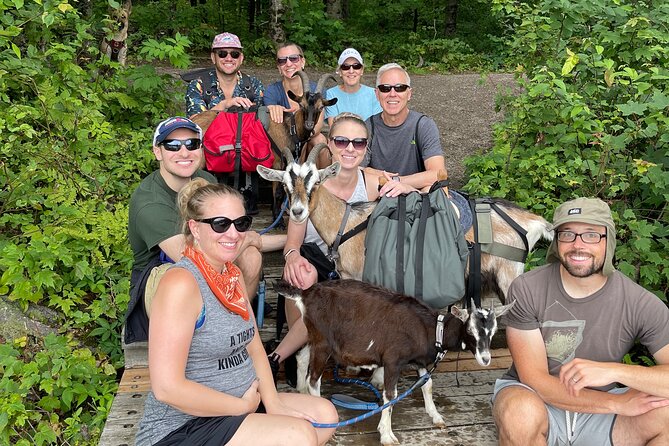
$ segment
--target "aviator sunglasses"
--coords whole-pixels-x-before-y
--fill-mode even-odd
[[[277,61],[278,65],[282,66],[286,64],[289,60],[292,63],[296,63],[300,61],[302,57],[303,56],[298,54],[296,55],[291,55],[284,57],[277,57]]]
[[[381,84],[377,86],[378,90],[383,93],[389,93],[393,88],[397,93],[401,93],[406,91],[411,86],[404,84],[397,84],[393,85],[387,84]]]
[[[228,53],[233,59],[237,59],[243,54],[239,51],[234,50],[230,51],[224,50],[218,50],[216,53],[218,57],[222,59],[228,57]]]
[[[367,138],[358,138],[350,139],[345,137],[339,136],[334,137],[329,139],[334,142],[335,147],[339,149],[345,149],[348,147],[349,143],[352,144],[353,148],[357,150],[361,150],[366,148],[368,140]]]
[[[168,139],[162,142],[161,144],[167,151],[176,152],[180,150],[182,145],[185,146],[188,151],[194,151],[200,149],[201,145],[201,140],[197,138],[183,139]]]
[[[196,220],[196,221],[209,224],[213,231],[217,233],[225,233],[233,224],[238,232],[245,232],[250,229],[252,222],[252,217],[245,215],[233,220],[226,217],[215,217]]]
[[[354,70],[359,70],[363,68],[363,65],[360,63],[356,63],[352,64],[342,64],[339,68],[343,71],[347,71],[351,69],[351,68]]]

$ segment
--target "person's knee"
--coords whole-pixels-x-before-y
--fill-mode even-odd
[[[311,423],[302,419],[295,419],[290,425],[288,431],[285,435],[285,444],[314,445],[318,445],[318,437],[315,429]]]
[[[539,434],[546,434],[548,427],[548,417],[547,410],[544,403],[536,394],[529,390],[519,386],[514,386],[503,389],[497,394],[493,408],[493,413],[494,419],[500,433],[500,437],[505,437],[512,433],[517,438],[522,435],[526,435],[531,436]]]

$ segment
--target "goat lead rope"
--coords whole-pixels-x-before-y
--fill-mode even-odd
[[[262,235],[268,232],[274,228],[279,222],[282,218],[285,210],[286,210],[288,202],[288,197],[286,197],[281,207],[280,213],[274,221],[273,223],[272,223],[266,228],[262,230],[257,234]]]
[[[425,374],[419,377],[413,385],[406,391],[394,399],[377,408],[356,417],[336,423],[311,423],[316,428],[337,428],[354,424],[358,422],[366,419],[381,412],[387,408],[392,406],[408,396],[416,389],[423,386],[430,378],[438,363],[443,359],[445,352],[443,351],[438,353],[436,358],[430,370]]]

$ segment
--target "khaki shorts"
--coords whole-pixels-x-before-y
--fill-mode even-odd
[[[547,441],[547,446],[561,446],[570,444],[574,446],[612,446],[612,431],[617,414],[596,414],[568,412],[546,404],[549,422],[549,433]],[[518,381],[510,379],[498,379],[495,383],[492,399],[493,404],[497,393],[508,386],[521,386],[535,392],[530,387]],[[567,416],[574,426],[572,441],[568,444],[568,431]],[[627,392],[628,388],[614,388],[607,393],[620,394]]]
[[[146,283],[145,289],[144,300],[144,304],[147,315],[150,317],[150,311],[151,303],[154,297],[160,280],[165,273],[173,264],[171,263],[166,263],[156,267],[152,269]]]

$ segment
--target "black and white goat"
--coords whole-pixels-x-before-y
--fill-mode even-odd
[[[280,281],[275,289],[297,303],[308,332],[308,343],[298,356],[298,390],[320,396],[320,380],[329,358],[343,366],[384,367],[384,404],[397,397],[397,384],[402,370],[407,367],[417,368],[420,375],[427,373],[427,368],[435,362],[438,352],[436,340],[438,313],[417,299],[359,281],[343,279],[318,283],[304,291]],[[491,363],[490,342],[497,329],[497,318],[510,309],[511,305],[488,309],[476,308],[470,313],[454,308],[451,313],[445,314],[442,345],[444,350],[470,350],[480,365],[487,366]],[[383,445],[400,444],[391,427],[392,406],[383,411],[377,428]],[[432,379],[422,387],[426,411],[432,418],[433,424],[442,428],[446,426],[432,399]],[[308,357],[308,377],[305,371]]]
[[[283,183],[290,202],[289,215],[291,220],[300,223],[309,218],[319,234],[328,246],[333,245],[345,214],[346,202],[338,198],[323,187],[319,187],[323,182],[339,173],[340,167],[337,162],[323,169],[318,169],[315,162],[319,151],[327,146],[323,144],[314,148],[305,162],[301,163],[288,154],[284,153],[288,160],[285,170],[269,169],[259,165],[257,171],[265,180]],[[480,260],[483,294],[496,294],[504,304],[510,283],[524,271],[525,263],[482,252]],[[498,206],[519,225],[527,231],[528,250],[532,250],[537,241],[542,238],[552,240],[552,226],[542,217],[526,210],[506,200],[492,199]],[[362,231],[339,246],[338,270],[342,278],[362,279],[365,257],[364,243],[366,231]],[[525,250],[525,246],[519,234],[495,211],[491,209],[492,236],[495,243]],[[372,212],[377,202],[353,204],[344,232],[348,231],[367,219]],[[471,227],[465,234],[466,241],[473,243],[474,233]]]

